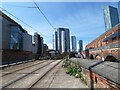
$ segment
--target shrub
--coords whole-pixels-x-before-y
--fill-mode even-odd
[[[62,59],[64,60],[62,66],[62,67],[66,67],[70,65],[70,60],[69,62],[68,56],[67,56]]]
[[[87,82],[82,72],[81,74],[81,79],[87,86]]]
[[[72,75],[73,73],[73,66],[71,65],[70,64],[67,68],[67,69],[66,73]]]
[[[76,78],[80,78],[81,74],[81,72],[79,70],[78,68],[75,76]]]
[[[74,67],[73,70],[73,76],[75,76],[77,72],[77,67]]]

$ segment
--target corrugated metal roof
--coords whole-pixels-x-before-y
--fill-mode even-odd
[[[95,73],[100,75],[101,76],[110,80],[111,81],[120,85],[120,82],[118,76],[118,70],[120,70],[120,67],[118,67],[119,63],[106,61],[99,61],[95,60],[85,59],[72,58],[69,60],[75,63],[78,63],[83,67],[87,69],[90,69],[91,67],[92,72],[96,72]]]

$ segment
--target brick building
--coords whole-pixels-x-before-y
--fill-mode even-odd
[[[85,59],[71,58],[70,60],[74,66],[75,63],[75,65],[79,65],[79,68],[81,68],[81,72],[80,70],[81,76],[80,76],[82,80],[82,81],[86,83],[91,90],[98,89],[98,88],[101,89],[115,90],[119,90],[120,88],[119,72],[118,69],[119,71],[119,67],[118,63],[114,62],[105,61],[101,61],[95,60]]]
[[[117,25],[111,29],[107,31],[101,35],[97,38],[87,45],[86,44],[86,48],[87,52],[90,52],[86,54],[89,54],[85,56],[87,57],[86,58],[101,60],[116,61],[120,60],[120,24]]]

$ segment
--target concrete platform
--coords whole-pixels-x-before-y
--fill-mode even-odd
[[[71,75],[66,74],[66,72],[65,68],[63,68],[61,67],[56,75],[53,80],[50,86],[48,87],[51,88],[88,88],[88,86],[83,83],[79,78],[75,78],[74,76],[69,76]]]

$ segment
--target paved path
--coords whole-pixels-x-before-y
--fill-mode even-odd
[[[73,77],[75,76],[71,76],[67,74],[66,75],[66,71],[65,68],[62,67],[62,62],[49,73],[40,81],[32,88],[79,88],[77,89],[82,88],[89,88],[78,78]]]
[[[54,78],[52,83],[51,84],[49,88],[89,88],[78,78],[73,77],[75,76],[71,76],[67,74],[66,73],[65,68],[63,68],[61,67],[58,72]]]

